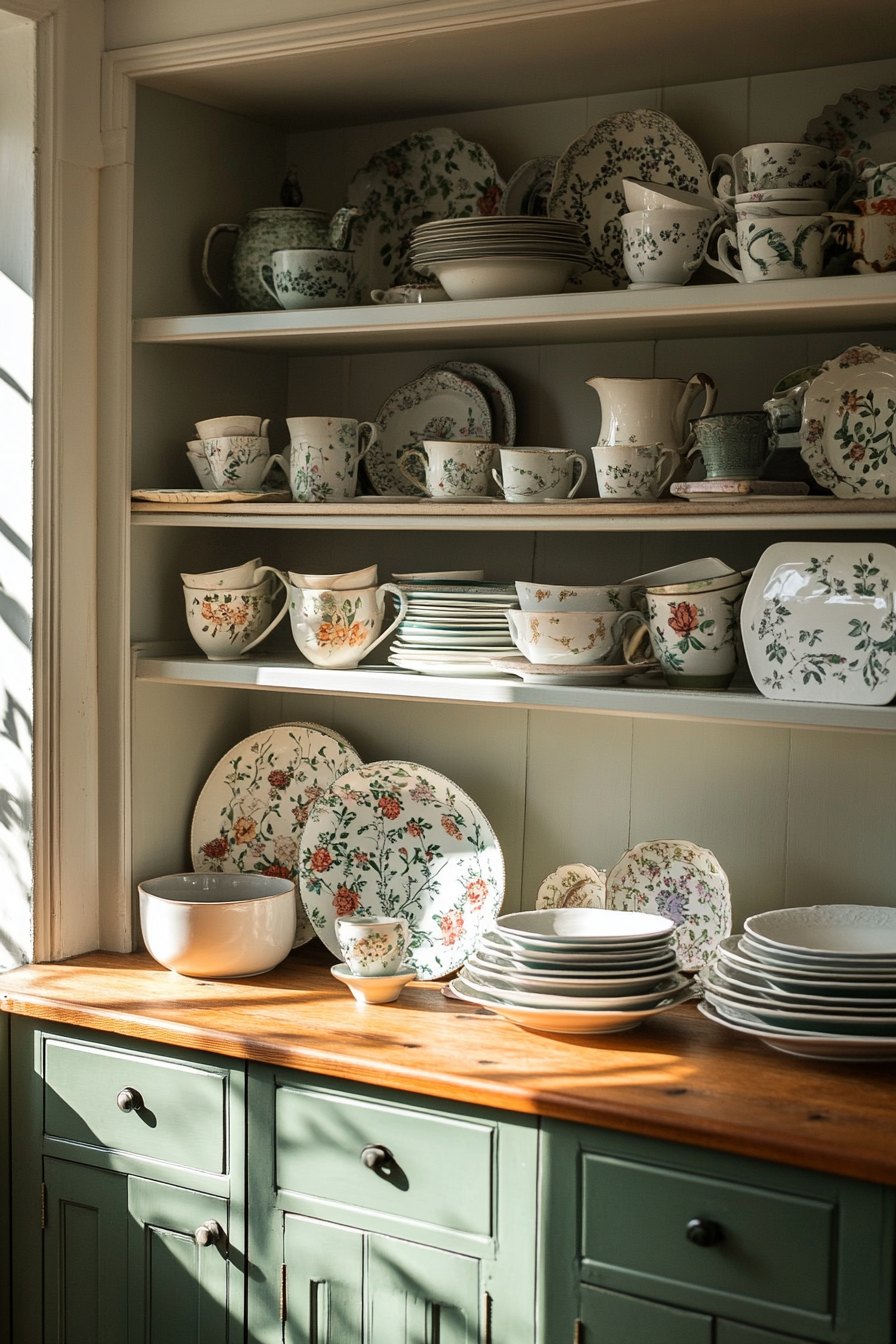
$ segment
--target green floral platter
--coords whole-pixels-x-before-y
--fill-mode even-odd
[[[772,544],[762,555],[744,596],[741,611],[741,628],[749,669],[758,688],[767,698],[843,704],[885,705],[896,696],[896,615],[893,608],[896,589],[896,548],[883,543],[793,541]]]
[[[419,497],[425,495],[425,471],[419,461],[409,468],[419,481],[418,491],[401,470],[402,458],[413,449],[419,449],[424,440],[492,440],[492,416],[484,393],[477,384],[453,372],[437,367],[426,372],[399,388],[388,397],[376,415],[377,437],[368,450],[364,463],[366,474],[374,490],[381,494],[398,492],[405,496]]]
[[[800,435],[801,454],[816,481],[839,498],[871,498],[896,496],[896,354],[869,344],[858,344],[825,363],[806,391]]]
[[[361,757],[349,742],[333,730],[311,723],[298,722],[278,725],[252,735],[235,744],[215,766],[202,789],[194,810],[191,832],[191,852],[195,872],[243,872],[290,878],[298,885],[303,832],[312,806],[342,774],[361,765]],[[315,935],[297,895],[297,929],[294,947],[305,944]]]
[[[698,970],[712,961],[719,943],[731,934],[732,916],[728,878],[713,853],[688,841],[661,839],[638,844],[624,854],[606,877],[606,908],[661,915],[673,920],[677,926],[671,940],[683,971]]]
[[[480,931],[492,926],[503,901],[505,876],[502,852],[490,823],[475,802],[450,779],[422,765],[400,761],[382,761],[358,767],[339,777],[313,805],[302,839],[300,894],[314,931],[337,957],[341,956],[335,933],[335,918],[353,914],[407,918],[411,939],[404,963],[422,979],[435,979],[457,969],[472,952]]]

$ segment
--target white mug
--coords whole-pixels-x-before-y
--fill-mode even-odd
[[[199,481],[201,488],[207,490],[215,490],[216,487],[201,439],[187,442],[187,453],[188,459]]]
[[[508,502],[521,503],[539,502],[546,499],[574,498],[582,485],[587,469],[586,459],[579,454],[563,449],[541,448],[502,448],[500,450],[501,472],[492,471],[493,478]],[[573,477],[577,465],[580,470],[573,484]]]
[[[623,262],[630,281],[633,285],[684,285],[699,268],[705,256],[717,219],[715,211],[670,209],[629,212],[620,218],[623,236]]]
[[[490,442],[472,440],[466,441],[446,441],[424,440],[420,448],[408,450],[401,459],[399,465],[402,472],[418,490],[422,489],[418,476],[407,467],[412,459],[422,464],[425,475],[425,493],[432,498],[457,498],[485,496],[487,492],[492,461],[498,445]]]
[[[223,661],[237,658],[259,645],[286,615],[287,603],[285,599],[275,617],[273,613],[273,600],[270,581],[261,581],[250,585],[235,585],[231,588],[210,587],[206,589],[184,586],[186,613],[191,636],[210,661]],[[287,575],[269,565],[256,570],[255,577],[271,574],[283,585],[285,595],[288,585]]]
[[[718,241],[718,261],[708,256],[707,260],[711,266],[730,275],[741,284],[783,279],[814,278],[821,275],[823,266],[823,242],[831,227],[826,214],[814,217],[795,216],[772,219],[745,218],[737,220],[736,233],[729,231],[721,235]],[[740,259],[740,270],[735,263],[735,256]]]
[[[386,583],[378,587],[344,590],[315,589],[307,590],[291,586],[289,605],[293,637],[301,653],[314,665],[334,669],[355,668],[369,652],[394,632],[405,618],[408,604],[405,594],[394,584]],[[386,592],[398,598],[399,607],[397,615],[387,629],[382,630]]]
[[[293,499],[299,502],[339,501],[354,498],[357,490],[358,465],[377,438],[377,427],[371,422],[359,422],[353,419],[329,417],[294,417],[286,420],[291,439],[287,455],[273,455],[286,473]],[[358,447],[363,430],[366,440],[362,448]]]
[[[202,441],[204,450],[216,490],[258,491],[278,458],[270,456],[269,439],[259,436],[239,436],[208,439]]]
[[[643,445],[622,444],[613,446],[594,446],[592,450],[597,477],[598,491],[601,498],[656,500],[663,493],[681,462],[680,454],[674,449],[664,448],[659,444]]]

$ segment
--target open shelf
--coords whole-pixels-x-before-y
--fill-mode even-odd
[[[178,684],[288,691],[336,696],[370,696],[388,699],[549,709],[669,719],[852,730],[896,731],[896,706],[873,707],[768,700],[753,688],[740,687],[726,692],[673,691],[657,676],[655,684],[609,688],[532,686],[512,677],[490,679],[433,677],[380,666],[342,671],[319,669],[298,660],[299,654],[241,658],[232,662],[210,662],[200,653],[171,653],[146,644],[133,650],[136,680]]]
[[[892,326],[896,291],[896,273],[738,285],[734,282],[650,291],[532,296],[490,300],[323,309],[295,312],[224,313],[136,319],[132,327],[135,343],[189,344],[248,350],[277,349],[321,353],[512,345],[798,333]]]

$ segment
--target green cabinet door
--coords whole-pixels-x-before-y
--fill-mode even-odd
[[[284,1301],[285,1317],[284,1339],[289,1344],[360,1344],[362,1337],[362,1315],[364,1236],[361,1232],[297,1216],[285,1215],[283,1232],[283,1260],[286,1276]]]
[[[238,1259],[228,1244],[228,1201],[144,1178],[127,1177],[129,1223],[127,1240],[129,1320],[128,1344],[237,1344],[242,1336],[242,1278],[231,1258]],[[220,1244],[200,1244],[196,1232],[208,1222],[218,1223],[225,1235]],[[102,1336],[102,1344],[111,1344],[118,1336]]]
[[[367,1344],[473,1344],[480,1339],[480,1262],[474,1258],[381,1236],[372,1236],[368,1239],[365,1293],[368,1322]]]
[[[44,1163],[44,1344],[106,1344],[110,1341],[125,1341],[127,1332],[127,1262],[128,1236],[127,1180],[125,1176],[48,1158]]]
[[[713,1320],[707,1316],[583,1284],[581,1291],[580,1315],[583,1331],[577,1336],[583,1344],[713,1344]]]

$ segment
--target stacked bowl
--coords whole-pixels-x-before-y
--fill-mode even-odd
[[[744,936],[725,939],[719,946],[716,962],[700,975],[705,997],[700,1010],[708,1017],[736,1031],[762,1039],[767,1045],[790,1054],[833,1060],[896,1059],[896,907],[835,904],[770,911],[746,920]]]
[[[682,286],[688,282],[703,261],[719,216],[719,207],[712,199],[664,185],[624,177],[623,184],[627,212],[621,216],[623,261],[630,283],[629,288],[637,290]]]
[[[606,684],[619,682],[639,669],[627,664],[622,653],[621,615],[632,608],[633,586],[622,584],[578,587],[520,581],[515,584],[521,610],[507,610],[505,616],[513,642],[527,664],[529,672],[550,678],[554,684],[583,684],[587,678]]]
[[[520,1026],[537,1030],[575,1034],[596,1034],[627,1030],[691,997],[691,984],[680,971],[671,942],[675,925],[670,919],[650,914],[587,908],[563,908],[501,915],[493,928],[481,933],[473,954],[450,987],[453,996],[492,1010]]]
[[[436,220],[413,229],[409,260],[418,271],[436,276],[451,299],[478,299],[560,293],[573,274],[590,268],[589,254],[584,227],[574,221],[528,216],[475,217]]]
[[[435,578],[403,581],[398,585],[407,598],[407,615],[389,654],[389,664],[408,670],[439,676],[489,677],[498,675],[491,666],[491,660],[514,650],[507,628],[505,613],[517,604],[515,589],[510,585]]]

